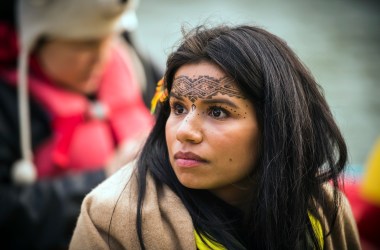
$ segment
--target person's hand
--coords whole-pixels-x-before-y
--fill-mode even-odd
[[[111,175],[123,166],[137,158],[138,155],[144,144],[148,134],[144,134],[137,136],[122,143],[120,145],[113,155],[108,161],[106,165],[105,170],[106,176],[110,176]]]

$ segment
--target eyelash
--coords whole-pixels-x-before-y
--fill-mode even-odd
[[[220,106],[215,106],[217,105],[208,107],[207,114],[214,118],[214,119],[221,120],[228,118],[230,116],[230,112],[228,111],[224,108]],[[178,106],[180,106],[183,110],[187,110],[186,109],[182,103],[178,102],[174,102],[169,104],[172,112],[176,115],[181,115],[185,113],[178,113]],[[218,117],[212,116],[212,112],[217,109],[221,111],[224,115],[224,117]]]
[[[221,118],[219,117],[215,117],[213,116],[216,119],[221,120],[229,117],[230,114],[229,111],[228,111],[224,108],[220,106],[210,106],[208,109],[208,113],[207,111],[208,115],[210,115],[211,117],[211,112],[215,110],[216,109],[217,109],[224,113],[225,115],[226,116]]]
[[[178,107],[176,106],[181,106],[185,111],[184,105],[180,104],[182,103],[176,102],[172,102],[174,103],[170,103],[170,108],[172,112],[176,115],[180,115],[183,113],[179,114],[177,113],[177,109]]]

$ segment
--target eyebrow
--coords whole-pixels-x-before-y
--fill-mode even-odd
[[[182,100],[183,102],[184,98],[183,97],[178,95],[172,91],[171,91],[169,95],[169,98],[173,97],[179,100]]]
[[[233,108],[240,108],[237,105],[229,100],[220,98],[216,98],[214,99],[201,99],[203,103],[210,104],[223,104],[229,106]],[[169,99],[170,98],[172,98],[172,97],[181,101],[184,101],[184,97],[180,96],[172,92],[171,91]]]
[[[238,106],[234,103],[226,99],[223,99],[218,98],[214,99],[208,99],[201,101],[207,104],[224,104],[234,108],[238,108]]]

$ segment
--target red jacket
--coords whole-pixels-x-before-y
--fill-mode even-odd
[[[28,81],[31,95],[48,113],[51,118],[51,122],[53,133],[51,137],[35,149],[35,163],[38,169],[38,177],[55,176],[67,171],[91,170],[103,166],[112,154],[117,145],[141,133],[149,131],[153,123],[153,119],[142,100],[140,89],[131,69],[131,64],[127,55],[120,45],[115,43],[110,58],[106,64],[99,89],[96,95],[96,102],[101,104],[105,112],[103,118],[96,117],[91,110],[91,101],[85,96],[56,87],[50,80],[39,71],[36,62],[31,63],[35,73],[30,75]],[[11,83],[15,84],[17,72],[13,70],[3,70],[2,75],[6,77]]]

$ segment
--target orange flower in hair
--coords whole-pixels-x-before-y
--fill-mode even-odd
[[[151,104],[151,112],[152,114],[155,112],[158,101],[162,103],[163,102],[167,99],[168,95],[168,93],[167,89],[164,85],[164,78],[163,78],[157,82],[156,91],[152,99]]]

